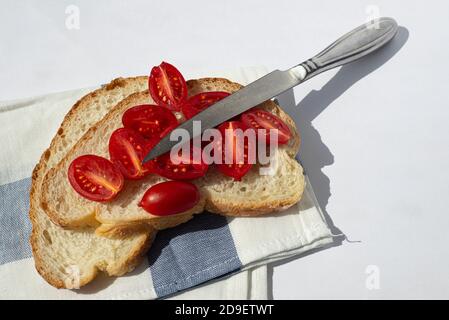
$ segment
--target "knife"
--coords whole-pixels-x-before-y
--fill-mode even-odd
[[[204,130],[212,128],[224,122],[265,101],[270,99],[324,71],[352,62],[380,48],[392,39],[397,32],[398,26],[395,19],[384,17],[372,20],[360,26],[344,35],[314,57],[296,66],[284,71],[276,70],[251,83],[229,96],[219,101],[180,125],[174,130],[181,129],[187,130],[189,137],[193,138],[201,134]],[[179,141],[169,139],[172,134],[167,134],[144,158],[143,163],[171,150]],[[193,130],[194,121],[199,121],[201,125],[201,130]]]

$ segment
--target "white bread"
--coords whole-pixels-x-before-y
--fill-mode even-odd
[[[102,119],[90,128],[84,136],[78,141],[57,166],[49,170],[44,179],[41,200],[42,207],[54,222],[66,228],[79,228],[87,225],[96,226],[99,222],[104,224],[97,229],[98,234],[106,235],[114,234],[115,226],[128,226],[148,224],[157,229],[171,227],[188,220],[196,213],[200,213],[205,209],[212,212],[225,215],[256,215],[285,209],[299,201],[304,188],[304,179],[302,169],[294,157],[298,151],[300,141],[293,120],[272,101],[265,102],[259,106],[274,113],[288,124],[292,132],[292,137],[288,145],[280,147],[277,153],[278,166],[274,175],[266,176],[260,175],[257,164],[239,183],[220,173],[212,166],[206,176],[194,181],[201,191],[201,202],[188,212],[168,217],[159,217],[149,214],[137,205],[145,192],[152,184],[167,180],[152,174],[139,181],[127,181],[124,188],[114,200],[105,204],[90,201],[81,197],[72,189],[67,179],[67,169],[73,159],[84,154],[96,154],[108,158],[108,140],[111,133],[121,125],[121,117],[125,110],[136,105],[153,102],[147,90],[131,95],[122,101]],[[206,78],[187,81],[189,96],[206,91],[221,91],[234,92],[242,87],[240,85],[221,78]]]
[[[41,183],[46,172],[57,164],[90,127],[107,113],[118,102],[133,92],[145,90],[147,83],[147,77],[138,77],[125,79],[119,78],[80,99],[72,108],[65,118],[57,134],[53,139],[50,146],[44,153],[33,171],[30,198],[30,217],[32,224],[32,233],[30,238],[36,269],[48,283],[58,288],[71,288],[85,285],[95,278],[98,272],[102,271],[112,276],[119,276],[132,270],[139,262],[149,247],[156,232],[148,227],[144,229],[129,229],[127,226],[126,231],[133,230],[133,235],[128,234],[125,240],[115,240],[97,236],[92,227],[75,230],[66,230],[52,223],[40,206]],[[113,232],[123,235],[119,226]]]

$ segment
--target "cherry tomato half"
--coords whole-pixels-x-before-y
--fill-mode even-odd
[[[243,176],[251,169],[252,165],[248,160],[248,152],[250,145],[250,143],[253,148],[255,141],[243,140],[243,146],[237,145],[237,137],[235,131],[237,129],[246,130],[247,128],[244,124],[239,121],[229,121],[222,124],[218,127],[222,138],[216,149],[222,151],[222,164],[216,164],[219,171],[228,176],[233,177],[235,181],[240,181]],[[232,155],[232,163],[227,163],[225,155],[227,153]]]
[[[172,65],[163,61],[160,65],[152,68],[149,79],[149,88],[150,94],[155,102],[159,105],[164,106],[171,110],[179,111],[181,105],[187,98],[187,85],[181,73]]]
[[[170,152],[164,154],[151,161],[154,172],[159,175],[166,178],[176,180],[190,180],[202,177],[206,174],[208,168],[208,164],[204,162],[201,156],[201,149],[191,146],[189,158],[188,156],[182,154],[180,148],[177,159],[171,159]],[[194,156],[198,155],[198,160],[194,162]]]
[[[155,139],[159,140],[177,126],[178,126],[178,122],[174,114],[166,108],[154,105],[139,105],[129,109],[123,114],[122,121],[125,128],[130,128],[136,131],[144,137],[151,140]]]
[[[119,128],[112,133],[109,142],[109,152],[111,160],[117,167],[124,176],[125,178],[134,180],[139,179],[151,172],[151,164],[142,165],[142,161],[146,154],[151,149],[151,145],[139,134],[132,129],[124,128]]]
[[[82,196],[90,200],[101,202],[112,200],[122,188],[124,183],[124,177],[111,161],[102,157],[94,155],[83,155],[73,160],[68,169],[68,178],[70,183],[76,192]]]
[[[271,113],[258,108],[254,108],[245,113],[241,115],[241,120],[247,127],[255,129],[265,129],[266,134],[265,135],[268,144],[270,141],[270,137],[269,130],[273,129],[277,130],[278,134],[278,144],[286,144],[289,140],[291,136],[291,132],[288,126],[278,117]]]
[[[230,95],[230,93],[217,91],[218,92],[206,92],[200,93],[191,97],[183,104],[181,108],[182,112],[187,119],[191,118],[198,113],[202,111],[218,101]]]
[[[184,212],[194,207],[200,201],[200,194],[198,188],[192,183],[181,181],[167,181],[154,185],[147,190],[139,204],[139,206],[146,210],[148,213],[159,216],[165,216]]]

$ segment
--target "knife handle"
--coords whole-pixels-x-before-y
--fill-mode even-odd
[[[317,55],[293,68],[296,72],[299,66],[303,67],[306,71],[303,81],[308,79],[320,73],[328,70],[354,61],[376,50],[381,47],[393,38],[397,31],[398,26],[395,20],[391,18],[383,17],[378,19],[372,20],[360,26],[341,37]]]

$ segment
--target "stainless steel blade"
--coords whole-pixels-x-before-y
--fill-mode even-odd
[[[366,23],[356,28],[338,39],[324,50],[312,58],[286,71],[276,70],[250,84],[238,91],[213,105],[189,120],[185,122],[175,129],[184,129],[188,131],[190,138],[194,138],[205,130],[212,128],[273,97],[324,71],[349,63],[367,55],[383,46],[391,40],[397,32],[398,26],[394,19],[383,17]],[[179,141],[171,141],[169,133],[145,156],[144,163],[170,150]],[[193,129],[193,121],[201,121],[201,131],[194,134]]]
[[[190,137],[193,138],[199,134],[194,135],[193,126],[193,121],[200,121],[201,125],[201,133],[207,129],[213,128],[224,122],[261,103],[276,96],[300,83],[305,76],[306,72],[303,67],[299,66],[285,71],[276,70],[251,83],[233,94],[221,100],[182,124],[175,129],[183,129],[188,131]],[[171,141],[169,133],[150,151],[143,161],[144,163],[168,151],[179,142],[177,141]]]

